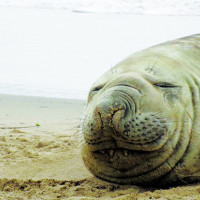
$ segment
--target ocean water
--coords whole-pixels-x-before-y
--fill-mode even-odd
[[[0,5],[7,6],[29,7],[30,8],[59,8],[74,12],[82,12],[103,13],[127,13],[161,15],[200,15],[200,0],[0,0]]]
[[[199,5],[199,1],[194,1],[195,7],[189,6],[181,12],[170,11],[173,16],[159,15],[159,12],[148,13],[144,8],[141,13],[154,15],[148,15],[132,14],[138,12],[138,3],[131,7],[127,6],[132,2],[145,2],[143,1],[125,1],[120,0],[112,1],[105,1],[104,4],[99,1],[55,0],[25,0],[0,0],[0,93],[23,95],[40,96],[64,98],[86,99],[90,88],[96,79],[118,62],[134,52],[156,44],[188,35],[200,33],[200,16],[191,16],[198,14]],[[124,5],[123,10],[119,8],[122,3]],[[114,4],[114,2],[119,2],[118,6]],[[176,16],[177,12],[183,16]]]

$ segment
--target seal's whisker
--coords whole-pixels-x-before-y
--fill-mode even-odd
[[[154,113],[151,115],[154,116],[161,114],[161,110],[160,112]]]
[[[79,113],[86,117],[87,117],[89,116],[84,113],[80,112]]]

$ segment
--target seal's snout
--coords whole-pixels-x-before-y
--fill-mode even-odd
[[[112,124],[114,129],[116,128],[114,127],[119,127],[121,121],[125,116],[125,110],[119,110],[115,112],[112,118]]]
[[[100,122],[101,124],[101,131],[102,135],[111,136],[111,137],[114,135],[112,135],[114,131],[114,127],[113,123],[119,124],[120,119],[123,119],[124,117],[125,111],[127,110],[126,106],[123,101],[119,102],[111,100],[112,99],[107,99],[107,100],[100,102],[96,107],[94,111],[95,120]],[[112,120],[115,119],[114,121]]]
[[[112,122],[113,117],[116,115],[118,116],[118,120],[119,119],[124,117],[125,110],[127,109],[125,105],[125,104],[117,102],[110,100],[106,100],[108,101],[104,101],[97,105],[95,110],[95,114],[96,116],[98,112],[98,116],[100,117],[104,127],[109,126],[109,127],[113,127]],[[116,118],[115,122],[117,120]]]
[[[118,100],[115,100],[115,98],[105,97],[104,95],[104,98],[99,101],[95,106],[93,109],[93,114],[86,117],[83,124],[83,134],[86,141],[91,144],[96,144],[103,141],[112,139],[114,136],[115,132],[113,123],[117,125],[121,121],[119,120],[125,118],[125,113],[128,108],[122,98],[118,98]],[[112,120],[115,119],[114,121]]]

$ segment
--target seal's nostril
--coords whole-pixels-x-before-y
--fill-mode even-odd
[[[125,111],[126,110],[122,109],[117,111],[113,114],[112,119],[113,126],[115,124],[118,124],[122,118],[124,118]],[[129,127],[129,125],[126,125],[126,127]]]

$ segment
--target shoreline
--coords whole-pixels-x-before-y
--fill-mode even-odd
[[[99,11],[101,12],[95,11],[97,12],[93,11],[75,10],[70,10],[66,8],[62,7],[38,7],[30,6],[12,5],[0,5],[0,8],[9,8],[26,9],[31,9],[48,10],[62,10],[67,11],[67,13],[87,14],[91,14],[108,15],[128,15],[145,16],[161,16],[166,17],[164,16],[171,17],[169,16],[176,17],[199,17],[200,15],[200,14],[160,14],[145,13],[133,12],[107,12]]]
[[[79,99],[73,98],[59,97],[47,96],[43,96],[27,95],[14,94],[4,93],[0,93],[0,97],[2,96],[7,97],[5,96],[9,97],[13,97],[11,96],[15,97],[19,97],[20,99],[20,97],[25,98],[39,98],[44,99],[42,98],[46,99],[50,99],[61,100],[72,101],[76,101],[80,102],[78,101],[82,102],[81,101],[85,102],[87,100],[85,99]]]

